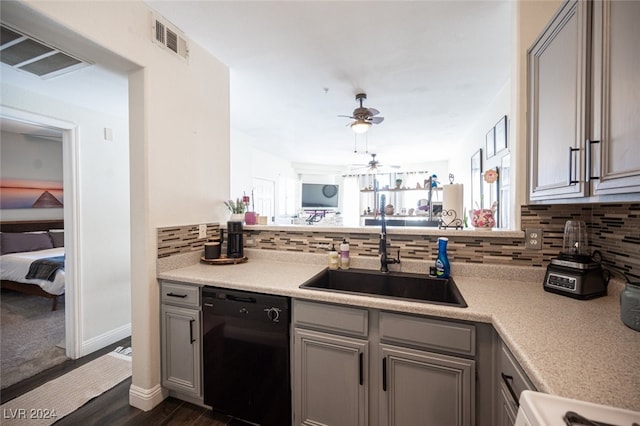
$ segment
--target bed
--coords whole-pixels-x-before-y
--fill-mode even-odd
[[[64,224],[62,220],[45,220],[41,221],[0,222],[0,280],[2,288],[6,288],[20,292],[50,298],[52,302],[52,310],[56,310],[59,296],[65,293],[65,275],[64,268],[53,267],[50,279],[36,278],[24,278],[34,271],[29,269],[35,260],[64,256]]]

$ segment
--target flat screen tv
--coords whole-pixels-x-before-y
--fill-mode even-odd
[[[302,183],[302,208],[333,209],[338,207],[339,193],[339,185]]]

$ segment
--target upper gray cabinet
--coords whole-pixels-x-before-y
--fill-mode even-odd
[[[640,193],[640,82],[640,77],[637,72],[640,62],[640,29],[636,24],[640,18],[640,6],[638,2],[614,1],[582,1],[572,0],[564,3],[528,52],[528,126],[529,160],[529,197],[531,201],[570,199],[601,201],[600,196]]]
[[[591,140],[600,142],[586,148],[592,150],[591,173],[590,179],[592,195],[601,195],[640,192],[640,1],[594,1],[593,6],[592,64],[592,111]]]

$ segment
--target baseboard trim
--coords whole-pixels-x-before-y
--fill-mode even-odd
[[[132,384],[130,387],[129,396],[129,404],[134,407],[144,411],[149,411],[162,402],[168,395],[168,391],[160,386],[159,384],[150,389],[141,388]]]
[[[85,341],[83,341],[80,349],[81,353],[80,356],[84,356],[106,347],[109,345],[131,336],[131,322],[122,326],[109,331],[108,332]]]

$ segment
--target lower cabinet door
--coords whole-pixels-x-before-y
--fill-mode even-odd
[[[368,342],[364,340],[295,328],[294,333],[295,356],[294,363],[294,415],[295,425],[332,426],[366,426],[368,422],[368,393],[367,388]]]
[[[500,426],[514,426],[516,418],[517,412],[517,408],[511,398],[506,392],[505,389],[501,388],[499,397],[500,399]]]
[[[399,426],[431,425],[470,426],[474,424],[473,418],[475,411],[475,361],[467,359],[386,345],[380,345],[381,362],[380,425]]]
[[[162,384],[167,388],[197,396],[201,396],[200,344],[200,311],[162,304],[161,308],[162,352]]]

